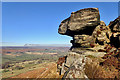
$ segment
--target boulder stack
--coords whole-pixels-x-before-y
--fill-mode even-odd
[[[113,22],[112,20],[108,26],[103,22],[105,21],[100,21],[100,16],[98,8],[86,8],[75,12],[72,12],[70,17],[62,21],[59,27],[58,32],[60,34],[69,36],[73,38],[73,40],[69,41],[72,43],[72,47],[70,49],[70,53],[65,57],[64,61],[60,61],[58,62],[63,62],[58,64],[59,68],[57,68],[62,70],[59,70],[63,72],[61,72],[64,76],[62,77],[67,78],[86,78],[87,76],[84,72],[84,66],[89,59],[90,62],[90,59],[85,56],[91,55],[95,57],[99,57],[103,59],[106,59],[101,62],[99,62],[100,66],[102,64],[107,64],[113,66],[117,69],[120,70],[120,65],[119,60],[120,62],[120,55],[119,57],[120,51],[120,16],[116,19]],[[117,65],[113,64],[116,63],[111,61],[110,62],[111,57],[117,61],[115,62],[119,64]],[[78,73],[75,71],[78,70]],[[82,74],[84,75],[79,75]],[[80,77],[81,76],[83,77]]]

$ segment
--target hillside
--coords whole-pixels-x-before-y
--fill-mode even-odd
[[[66,51],[70,48],[68,47],[26,47],[28,48],[24,47],[4,47],[2,53],[2,69],[1,69],[3,73],[2,72],[2,77],[4,78],[15,77],[17,75],[21,74],[21,75],[26,73],[27,71],[29,74],[29,71],[35,72],[35,74],[38,69],[39,71],[43,70],[41,73],[45,72],[44,71],[43,69],[46,69],[46,67],[50,69],[51,67],[52,69],[52,65],[54,65],[54,69],[53,67],[54,70],[51,70],[55,72],[56,68],[57,68],[55,63],[57,62],[57,61],[60,56],[63,56],[69,52]],[[49,67],[48,65],[50,64],[51,66]],[[19,79],[19,76],[18,77]],[[32,76],[31,77],[32,79]]]
[[[39,65],[39,69],[34,69],[36,70],[29,71],[25,73],[23,73],[19,75],[12,77],[10,78],[37,78],[35,79],[44,78],[61,78],[61,77],[57,72],[57,67],[56,63],[47,63],[45,64],[44,64],[40,66]]]

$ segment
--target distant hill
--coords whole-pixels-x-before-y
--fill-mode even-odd
[[[26,44],[23,46],[27,47],[26,46],[28,47],[30,46],[33,47],[37,47],[43,46],[47,47],[45,46],[50,47],[70,47],[72,45],[70,44]]]

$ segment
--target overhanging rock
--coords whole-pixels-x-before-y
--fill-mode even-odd
[[[70,17],[62,21],[59,27],[59,28],[58,32],[63,35],[74,36],[72,35],[82,34],[86,34],[91,35],[92,33],[92,32],[97,25],[99,25],[100,21],[100,17],[98,8],[85,8],[87,9],[82,9],[78,11],[74,12],[72,12]]]

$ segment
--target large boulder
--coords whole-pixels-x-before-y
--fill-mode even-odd
[[[87,9],[82,9],[78,11],[74,12],[72,12],[70,17],[62,21],[59,27],[58,33],[59,31],[59,33],[64,35],[73,36],[79,34],[84,34],[91,35],[94,29],[98,24],[99,26],[100,21],[100,17],[98,8],[85,8]]]
[[[100,17],[98,8],[85,8],[87,9],[82,9],[78,11],[74,12],[71,13],[70,20],[69,19],[68,29],[72,31],[81,31],[88,28],[94,27],[99,24],[100,21]]]

